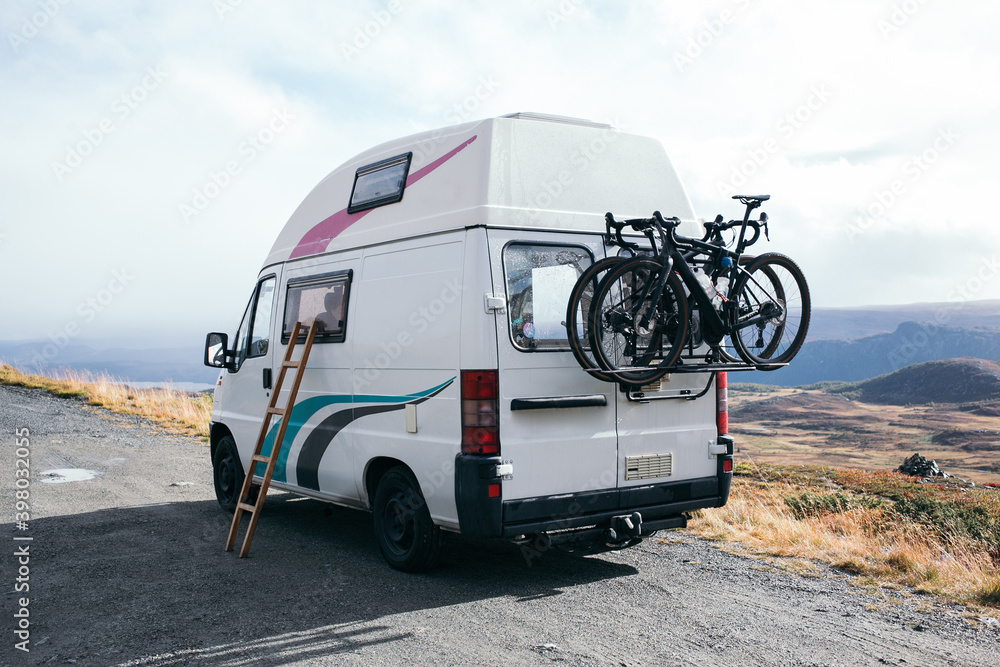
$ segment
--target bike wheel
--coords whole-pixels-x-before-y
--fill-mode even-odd
[[[600,366],[591,353],[589,346],[589,319],[587,315],[590,311],[595,291],[600,281],[608,271],[627,260],[622,257],[607,257],[591,265],[581,274],[570,295],[566,317],[567,338],[572,352],[578,363],[594,377],[609,382],[618,381],[615,377],[599,371]]]
[[[766,286],[762,289],[767,290],[768,281],[776,298],[784,301],[784,289],[778,276],[769,265],[765,264],[760,266],[758,270],[759,274],[752,283],[748,280],[748,284],[756,285],[758,282]],[[723,362],[736,363],[743,361],[732,340],[732,336],[727,335],[718,346],[720,357]],[[737,304],[743,304],[749,313],[750,306],[745,305],[754,302],[750,295],[746,295],[742,298],[736,294],[734,282],[734,289],[730,295],[730,299],[735,299]],[[770,356],[777,347],[781,337],[772,337],[771,344],[759,356]],[[748,265],[757,257],[745,257],[741,259],[741,265]]]
[[[757,257],[740,277],[735,288],[737,317],[731,337],[735,350],[744,361],[758,366],[758,370],[776,370],[793,358],[804,342],[810,318],[810,297],[807,284],[799,267],[787,256],[776,253],[766,253]]]
[[[589,334],[592,352],[600,367],[611,375],[620,382],[631,385],[648,384],[665,375],[680,356],[687,333],[688,310],[685,293],[679,279],[672,273],[666,278],[659,299],[654,298],[655,286],[664,268],[659,262],[643,258],[626,261],[611,269],[598,285],[588,315]],[[620,371],[622,369],[648,367],[641,370]]]

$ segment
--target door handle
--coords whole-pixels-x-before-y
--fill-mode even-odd
[[[607,407],[607,399],[605,395],[595,393],[595,395],[519,398],[512,399],[510,408],[512,411],[557,408],[596,407]]]
[[[262,383],[264,389],[271,389],[272,385],[272,368],[264,368],[262,372]]]

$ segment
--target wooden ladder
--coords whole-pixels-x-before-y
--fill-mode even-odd
[[[308,331],[300,359],[293,362],[291,358],[297,342],[301,326],[300,322],[295,323],[261,426],[240,494],[225,546],[225,551],[231,551],[234,546],[243,511],[250,513],[250,521],[238,556],[242,558],[247,556],[287,427],[317,330],[318,321],[314,321]],[[268,456],[261,455],[262,447],[270,428],[271,418],[274,414],[282,417],[279,428]],[[296,373],[284,408],[276,408],[286,371],[290,368],[296,368]],[[253,484],[254,471],[258,462],[264,463],[266,467],[255,503],[250,505],[247,501]]]

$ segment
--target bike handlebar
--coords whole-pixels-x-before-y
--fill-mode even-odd
[[[617,245],[632,250],[638,249],[638,244],[627,241],[622,237],[622,232],[627,226],[647,236],[653,242],[651,232],[655,229],[663,242],[668,238],[676,245],[691,247],[695,239],[676,234],[676,228],[682,223],[678,217],[665,218],[656,210],[651,218],[616,220],[611,212],[606,213],[605,218],[609,238],[613,233]],[[720,232],[744,225],[742,220],[723,221],[720,214],[714,221],[703,223],[706,229],[705,235],[700,239],[700,243],[707,243],[714,240],[721,248],[723,244]],[[752,245],[758,240],[762,229],[769,241],[768,221],[767,214],[762,212],[759,220],[747,220],[747,226],[753,229],[753,235],[744,241],[744,248]]]
[[[706,229],[705,235],[701,240],[707,242],[712,239],[718,241],[722,241],[721,232],[743,225],[742,220],[732,220],[725,222],[722,221],[722,216],[718,215],[714,221],[703,223]],[[766,237],[769,241],[768,218],[766,213],[762,212],[759,220],[747,220],[747,226],[753,228],[753,235],[750,239],[745,241],[745,246],[753,245],[759,238],[762,228]]]

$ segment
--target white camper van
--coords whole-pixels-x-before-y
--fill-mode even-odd
[[[560,542],[626,547],[657,530],[685,526],[685,512],[726,504],[731,484],[733,441],[727,434],[725,373],[672,374],[651,386],[632,388],[596,379],[578,364],[567,345],[566,312],[570,289],[586,266],[618,250],[606,244],[604,214],[638,218],[658,209],[684,219],[688,235],[701,236],[691,204],[660,142],[589,121],[522,113],[459,125],[382,144],[349,160],[322,180],[297,208],[271,248],[235,334],[208,334],[205,363],[221,368],[211,424],[211,453],[217,497],[224,508],[234,508],[293,323],[322,320],[273,473],[272,486],[336,504],[371,511],[383,555],[393,567],[410,571],[426,570],[436,562],[446,533],[518,540],[534,553]],[[275,422],[262,451],[268,455],[277,427]]]

